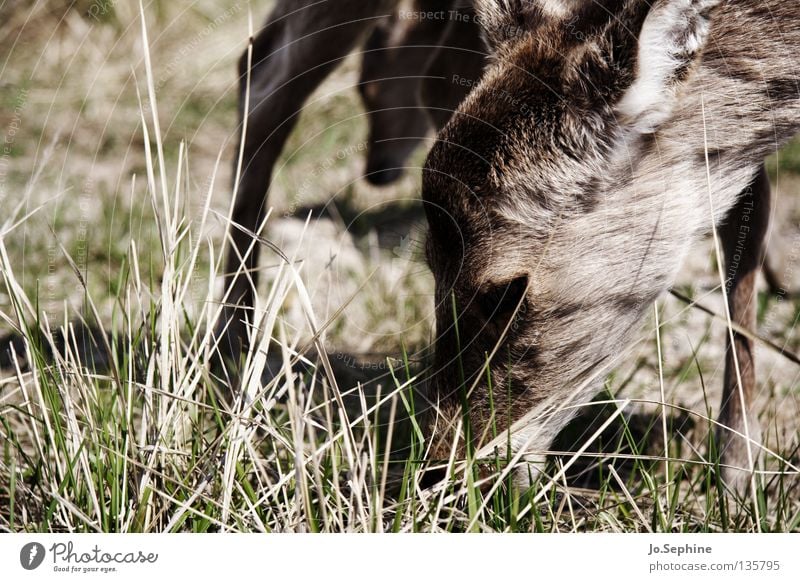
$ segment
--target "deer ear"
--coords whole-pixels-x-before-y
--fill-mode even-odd
[[[570,7],[576,0],[475,0],[475,7],[487,41],[491,48],[497,49],[506,43],[520,37],[535,25],[546,19],[562,19],[571,12]]]
[[[632,48],[634,53],[624,66],[630,67],[632,82],[617,103],[616,109],[624,124],[644,133],[653,133],[671,117],[678,101],[678,94],[683,84],[690,76],[706,44],[709,33],[711,12],[722,0],[657,0],[648,11],[645,0],[640,0],[647,11],[642,23],[642,13],[632,9],[628,14],[633,22],[615,21],[610,28],[627,29],[623,34],[629,35],[639,29],[638,42]],[[636,28],[636,21],[642,24]]]

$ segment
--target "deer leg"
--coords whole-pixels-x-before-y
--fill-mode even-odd
[[[482,32],[472,2],[452,1],[449,13],[449,22],[438,43],[438,47],[429,60],[420,87],[420,100],[425,107],[428,115],[437,130],[444,126],[472,88],[477,84],[481,77],[487,61],[487,51],[482,38]]]
[[[397,0],[339,0],[334,8],[330,3],[313,0],[281,0],[270,15],[264,27],[254,40],[251,60],[246,52],[239,62],[240,84],[239,113],[241,131],[246,113],[247,121],[240,176],[233,210],[225,272],[225,307],[216,327],[220,353],[236,361],[249,344],[250,318],[258,278],[257,267],[260,249],[250,233],[258,230],[266,215],[266,200],[273,167],[298,119],[307,98],[360,41],[375,23],[390,14]],[[250,95],[249,109],[245,113],[245,97],[248,80],[248,62],[252,62],[249,73]],[[234,164],[235,176],[238,159]]]
[[[752,330],[756,325],[756,280],[764,259],[765,240],[769,224],[771,200],[770,183],[763,167],[745,190],[719,231],[724,250],[729,311],[733,324]],[[753,407],[756,393],[756,380],[754,364],[754,346],[751,339],[734,332],[731,347],[730,335],[726,335],[727,345],[723,392],[717,434],[717,442],[721,453],[722,477],[726,484],[739,493],[745,492],[749,483],[750,472],[758,457],[761,434],[758,417]],[[750,442],[744,437],[748,434]]]
[[[359,88],[369,119],[370,130],[365,178],[372,183],[380,186],[391,183],[399,178],[410,155],[427,136],[430,126],[441,129],[481,75],[485,62],[485,50],[475,12],[470,0],[414,0],[412,12],[431,16],[422,18],[407,18],[399,12],[375,28],[365,46]]]
[[[380,186],[390,184],[402,176],[407,160],[417,147],[429,135],[430,121],[418,102],[418,86],[433,48],[442,36],[448,22],[443,17],[451,0],[417,0],[412,6],[414,13],[436,15],[437,18],[408,18],[399,11],[390,19],[376,26],[365,45],[359,88],[370,126],[365,177],[371,183]]]

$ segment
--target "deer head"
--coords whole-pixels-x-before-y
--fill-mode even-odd
[[[433,457],[446,457],[463,402],[468,402],[472,444],[480,445],[525,414],[529,427],[511,437],[515,451],[525,448],[527,460],[536,461],[577,408],[592,397],[629,342],[644,313],[673,280],[687,249],[708,220],[704,167],[693,153],[666,160],[659,155],[659,136],[685,110],[681,100],[695,77],[718,0],[609,0],[593,2],[546,0],[480,0],[477,4],[494,63],[439,136],[426,161],[422,190],[429,224],[427,259],[436,281],[436,341],[432,385],[441,410],[433,422]]]

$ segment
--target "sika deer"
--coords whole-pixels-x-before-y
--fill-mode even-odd
[[[436,354],[431,386],[440,412],[431,422],[432,458],[448,458],[458,420],[469,419],[472,445],[486,444],[492,424],[499,433],[524,416],[529,422],[511,437],[513,449],[534,465],[542,460],[556,432],[599,390],[604,376],[622,357],[642,319],[659,295],[671,286],[692,243],[717,225],[728,263],[726,287],[731,320],[745,328],[754,328],[754,282],[762,256],[770,209],[770,188],[761,162],[800,129],[800,4],[781,0],[609,0],[586,2],[547,0],[478,0],[476,5],[494,53],[492,65],[443,130],[427,158],[422,191],[430,227],[426,255],[436,281]],[[725,483],[740,491],[747,485],[759,450],[760,428],[753,404],[755,385],[752,340],[734,333],[735,351],[729,348],[719,422],[728,427],[719,430]],[[495,402],[513,401],[492,417],[487,379],[490,374]],[[740,233],[746,233],[745,257],[733,264]],[[531,464],[520,465],[517,477],[527,484]]]

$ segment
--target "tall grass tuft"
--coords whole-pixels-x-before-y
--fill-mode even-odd
[[[629,375],[612,375],[601,398],[581,408],[581,414],[556,443],[539,483],[526,492],[514,488],[510,474],[520,455],[510,451],[508,434],[491,427],[485,448],[473,446],[467,395],[459,432],[467,441],[465,460],[450,455],[443,480],[432,483],[426,478],[428,442],[424,429],[427,402],[420,371],[404,351],[402,361],[381,363],[384,375],[373,382],[345,382],[340,363],[324,351],[325,339],[332,322],[314,312],[299,258],[276,250],[259,230],[253,244],[265,244],[275,266],[253,310],[254,333],[237,378],[229,378],[214,367],[214,327],[224,303],[214,282],[221,278],[222,241],[213,234],[215,225],[230,228],[230,214],[213,210],[212,193],[228,186],[217,184],[221,152],[198,206],[191,179],[196,170],[188,147],[181,142],[176,159],[166,154],[144,13],[139,6],[145,75],[137,79],[144,165],[130,185],[130,193],[146,201],[156,241],[132,238],[113,277],[111,310],[102,309],[87,268],[61,240],[56,227],[46,233],[82,299],[80,309],[65,307],[56,319],[43,310],[41,289],[31,289],[14,257],[14,242],[40,209],[18,204],[0,227],[0,274],[8,308],[0,316],[14,335],[7,343],[9,373],[0,380],[0,531],[83,532],[343,532],[800,531],[796,435],[769,434],[771,462],[747,499],[737,499],[715,478],[719,470],[712,411],[706,399],[703,415],[683,408],[666,397],[685,384],[707,390],[699,355],[708,333],[682,368],[672,372],[662,365],[662,333],[691,308],[656,323],[657,351],[643,341],[626,355],[643,354]],[[627,393],[637,373],[651,364],[657,358],[659,401]],[[496,394],[487,375],[493,418],[506,413],[511,394]],[[301,306],[303,326],[290,325],[284,317],[289,304]],[[25,191],[34,191],[38,174],[34,173]]]

